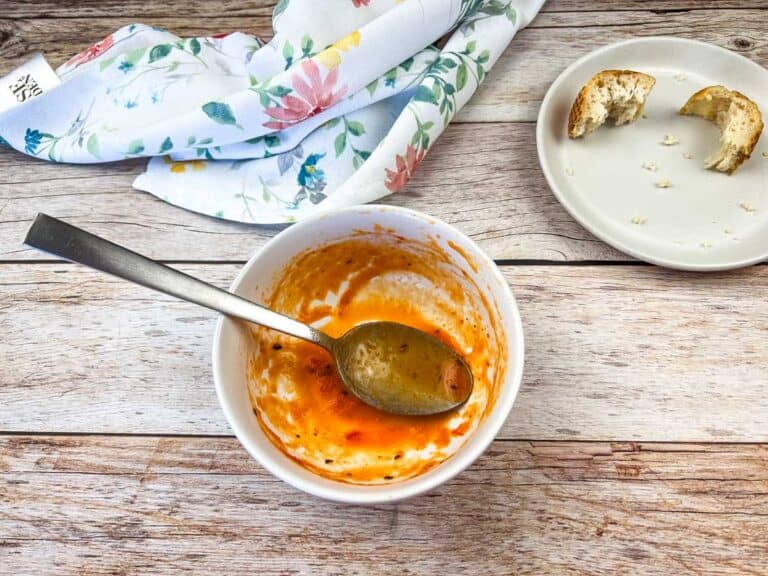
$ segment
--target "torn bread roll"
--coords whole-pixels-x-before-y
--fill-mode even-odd
[[[732,174],[750,156],[760,137],[763,127],[762,117],[758,106],[745,95],[720,85],[715,85],[703,89],[693,94],[679,111],[680,115],[689,115],[700,116],[717,124],[721,131],[720,141],[721,145],[719,150],[705,160],[705,167]]]
[[[578,138],[593,131],[610,119],[614,121],[615,126],[633,122],[641,116],[647,98],[656,81],[653,76],[630,70],[604,70],[595,75],[582,87],[571,108],[568,123],[568,134],[570,138]]]

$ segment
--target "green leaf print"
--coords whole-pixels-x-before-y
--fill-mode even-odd
[[[89,153],[96,158],[100,158],[98,137],[96,133],[92,133],[87,141],[86,146]]]
[[[351,134],[355,136],[359,136],[365,133],[365,129],[363,124],[357,121],[347,121],[347,128]]]
[[[149,63],[153,63],[166,57],[171,51],[173,47],[169,44],[161,44],[153,47],[150,52],[149,59]]]
[[[287,40],[283,47],[282,54],[284,59],[286,63],[285,68],[289,68],[293,62],[294,53],[294,49],[292,44]]]
[[[238,124],[235,118],[231,108],[228,104],[220,102],[209,102],[202,106],[202,109],[205,114],[214,121],[223,125],[232,125],[241,128]]]
[[[192,54],[195,55],[199,54],[201,47],[199,40],[196,38],[192,38],[189,42],[189,46]]]
[[[196,141],[196,137],[194,136],[189,136],[187,142],[187,146],[192,146]]]
[[[313,39],[308,35],[304,35],[301,40],[302,55],[306,57],[311,55],[311,53],[314,43]]]
[[[146,51],[146,47],[142,47],[130,51],[126,53],[123,57],[123,62],[124,62],[130,65],[135,65],[144,55]]]
[[[288,6],[289,0],[279,0],[273,11],[273,19],[277,18],[281,14],[283,13]]]
[[[460,91],[465,87],[468,79],[468,69],[466,64],[462,63],[458,68],[456,78],[456,89]]]
[[[159,149],[159,154],[163,154],[172,149],[173,147],[173,143],[170,137],[166,137],[166,138],[162,143]]]
[[[142,139],[136,139],[129,143],[128,150],[127,154],[132,155],[136,155],[140,154],[144,152],[145,147]]]
[[[427,87],[421,84],[414,93],[413,98],[416,101],[426,102],[436,104],[437,100],[433,92]]]
[[[100,71],[103,71],[109,67],[114,63],[117,58],[117,56],[113,56],[115,57],[112,57],[102,61],[99,66]]]
[[[469,54],[470,54],[475,51],[476,47],[476,41],[473,40],[468,43],[465,47],[464,53]]]
[[[275,135],[265,135],[264,138],[265,145],[268,147],[275,147],[279,145],[280,144],[280,140],[279,136]]]
[[[282,86],[277,85],[272,87],[266,88],[268,93],[280,98],[287,95],[291,93],[292,89]]]
[[[346,147],[346,130],[337,136],[334,141],[334,146],[337,159],[342,154]]]

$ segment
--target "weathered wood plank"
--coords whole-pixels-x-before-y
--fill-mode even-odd
[[[706,10],[655,12],[651,10],[543,12],[528,29],[522,31],[499,62],[487,81],[456,121],[533,121],[547,88],[559,73],[575,59],[602,45],[639,36],[670,35],[708,41],[736,51],[763,65],[768,65],[768,45],[761,40],[768,25],[768,10],[720,10],[710,7]],[[108,11],[98,18],[0,18],[0,61],[6,69],[23,62],[34,51],[43,51],[51,63],[59,64],[88,45],[123,25],[139,20],[148,24],[167,27],[181,36],[210,34],[230,30],[243,30],[267,38],[272,34],[269,10],[255,7],[253,15],[232,15],[211,6],[217,13],[204,18],[194,15],[154,16],[134,4],[130,11],[118,17]]]
[[[510,439],[609,439],[675,441],[768,441],[768,306],[768,267],[762,266],[731,273],[704,275],[682,274],[644,266],[504,266],[503,271],[518,299],[525,327],[527,348],[525,376],[520,396],[500,437]],[[215,318],[211,313],[69,264],[6,264],[0,266],[0,431],[226,434],[230,432],[216,401],[211,378],[210,351]],[[237,265],[185,265],[181,268],[224,287],[236,275]]]
[[[95,18],[124,16],[129,17],[179,17],[178,8],[160,0],[69,0],[64,2],[52,0],[15,0],[3,9],[2,18]],[[607,11],[653,11],[660,12],[717,9],[755,9],[766,8],[764,0],[736,0],[714,1],[688,0],[629,0],[618,3],[614,0],[547,0],[540,13],[580,11],[598,12]],[[237,0],[219,0],[215,3],[204,0],[185,1],[184,9],[187,13],[203,18],[219,17],[223,14],[232,17],[255,18],[271,18],[271,11],[277,0],[253,0],[245,3]]]
[[[8,573],[170,574],[181,573],[226,573],[299,574],[441,573],[449,568],[451,574],[657,574],[661,566],[677,574],[762,574],[768,547],[764,536],[768,526],[768,448],[755,444],[683,444],[496,442],[474,466],[431,494],[394,505],[371,508],[335,505],[309,497],[272,478],[247,456],[234,439],[95,437],[0,437],[0,558]]]
[[[384,202],[421,210],[456,225],[473,238],[493,257],[499,259],[591,260],[624,260],[629,259],[593,237],[569,216],[552,195],[539,168],[535,148],[534,126],[530,124],[452,125],[422,165],[405,193],[390,197]],[[174,260],[245,260],[279,229],[229,223],[184,211],[131,188],[132,179],[143,169],[143,160],[101,166],[78,166],[56,165],[34,160],[9,150],[0,150],[0,260],[40,259],[40,254],[20,244],[37,211],[45,211],[124,243],[155,258]]]

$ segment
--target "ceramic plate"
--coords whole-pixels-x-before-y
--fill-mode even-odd
[[[764,132],[752,155],[732,176],[704,168],[704,159],[719,148],[719,130],[714,124],[696,117],[678,116],[677,111],[695,91],[710,85],[721,84],[744,93],[757,103],[768,123],[768,71],[744,57],[714,45],[679,38],[655,37],[619,42],[592,52],[566,69],[551,86],[541,106],[537,127],[537,148],[542,169],[554,194],[571,215],[593,234],[627,254],[655,264],[689,270],[720,270],[744,266],[768,259],[768,157],[768,138]],[[583,84],[594,74],[605,69],[631,69],[653,75],[657,80],[644,109],[647,117],[622,127],[606,126],[576,141],[567,138],[567,120],[572,102]],[[680,140],[676,145],[661,144],[668,133]],[[656,163],[656,172],[643,168],[643,163]],[[671,186],[663,189],[656,185],[666,178]]]

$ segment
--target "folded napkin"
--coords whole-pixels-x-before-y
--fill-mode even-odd
[[[167,31],[138,24],[126,26],[69,60],[56,71],[62,83],[34,98],[0,114],[0,141],[31,156],[58,162],[91,163],[146,156],[153,157],[133,186],[187,209],[221,218],[252,223],[287,223],[328,208],[370,202],[403,188],[446,125],[469,99],[518,30],[531,22],[544,0],[279,0],[274,11],[274,38],[267,44],[239,32],[221,36],[182,39]],[[451,31],[442,50],[432,44]]]

